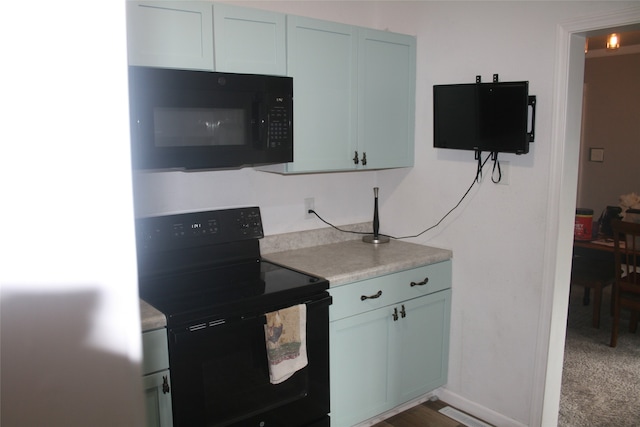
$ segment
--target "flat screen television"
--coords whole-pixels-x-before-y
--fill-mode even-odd
[[[479,152],[525,154],[529,152],[529,143],[533,141],[533,132],[535,97],[528,96],[528,81],[517,81],[515,82],[501,82],[437,85],[433,85],[434,113],[434,147],[441,148],[468,150]],[[529,130],[530,106],[532,110],[531,130]]]

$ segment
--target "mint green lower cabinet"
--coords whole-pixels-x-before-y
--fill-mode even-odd
[[[334,302],[330,325],[330,351],[331,411],[332,427],[349,427],[375,416],[427,393],[446,383],[447,379],[451,299],[451,261],[441,263],[383,276],[330,289]],[[377,298],[361,300],[361,296],[374,296],[380,293]]]
[[[146,427],[173,427],[171,392],[167,336],[166,329],[158,329],[142,333],[143,354],[143,361],[142,365],[143,383],[145,394],[145,405],[147,421]]]
[[[352,426],[358,422],[385,411],[390,405],[387,394],[388,369],[390,365],[390,350],[388,346],[390,330],[392,325],[390,321],[391,312],[386,308],[376,310],[333,322],[330,326],[330,364],[331,410],[332,427],[341,426]]]
[[[143,383],[145,395],[145,405],[147,421],[146,427],[170,427],[173,425],[172,420],[172,407],[170,389],[170,385],[169,370],[143,376]]]
[[[396,394],[399,398],[398,403],[405,402],[429,392],[446,383],[447,378],[450,318],[451,290],[447,289],[433,294],[411,300],[403,303],[407,316],[397,321],[396,340],[391,347],[399,350],[397,362],[391,373],[391,377],[397,380]]]

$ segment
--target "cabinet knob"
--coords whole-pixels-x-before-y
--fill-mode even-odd
[[[362,302],[363,301],[367,299],[374,299],[378,298],[382,295],[382,291],[380,289],[376,294],[368,296],[364,295],[360,296]]]
[[[406,316],[406,312],[404,304],[403,306],[402,304],[400,313],[402,318],[405,318]]]
[[[367,163],[366,152],[363,152],[362,161],[362,165],[365,166],[366,166]]]
[[[356,166],[359,162],[358,153],[359,152],[355,151],[354,157],[353,159],[355,165],[356,163]]]
[[[168,378],[167,376],[163,376],[163,380],[162,389],[163,394],[165,394],[169,393],[170,389],[170,387],[168,383]]]
[[[416,286],[420,286],[424,285],[428,283],[429,279],[427,276],[422,282],[417,282],[419,283],[413,282],[411,282],[410,285],[412,287]]]
[[[398,319],[398,310],[396,306],[394,309],[393,315],[392,313],[393,319],[393,321],[397,321]]]

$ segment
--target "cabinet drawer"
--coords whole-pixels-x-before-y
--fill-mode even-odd
[[[334,300],[330,310],[330,320],[332,321],[421,296],[445,289],[450,288],[451,284],[451,260],[386,275],[329,289]]]
[[[166,329],[159,329],[142,333],[143,354],[142,373],[143,375],[164,370],[169,368],[169,362],[167,342],[167,336]]]

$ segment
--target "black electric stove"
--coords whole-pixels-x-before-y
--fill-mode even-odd
[[[258,240],[264,236],[259,207],[249,207],[143,218],[136,221],[140,297],[166,315],[167,325],[174,423],[174,427],[223,426],[299,427],[304,426],[329,426],[328,311],[331,299],[327,291],[328,281],[284,266],[262,260]],[[308,365],[282,384],[274,385],[269,383],[264,336],[265,313],[301,304],[306,305],[307,317],[306,325]]]

